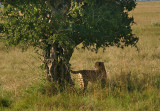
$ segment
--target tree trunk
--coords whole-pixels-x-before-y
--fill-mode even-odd
[[[73,82],[72,82],[70,73],[69,68],[69,61],[72,55],[73,51],[73,49],[68,50],[66,51],[61,47],[59,46],[57,42],[54,42],[53,44],[46,48],[45,52],[44,57],[45,68],[47,69],[47,77],[50,82],[57,83],[61,86],[63,87],[67,84],[69,83],[69,84],[73,85]],[[47,0],[47,4],[51,9],[52,15],[54,14],[58,14],[61,12],[57,9],[56,9],[55,5],[59,5],[58,4],[56,4],[60,2],[55,2],[52,0]],[[54,7],[53,5],[54,3]]]
[[[59,86],[64,88],[67,85],[73,85],[73,81],[72,83],[69,67],[69,61],[72,55],[73,51],[73,49],[72,49],[68,51],[64,51],[64,49],[60,47],[61,48],[59,48],[57,43],[53,43],[52,45],[47,48],[46,48],[45,52],[44,57],[45,68],[47,69],[47,77],[49,81],[55,83],[59,85]]]

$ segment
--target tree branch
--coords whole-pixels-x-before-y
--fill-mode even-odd
[[[58,13],[58,11],[54,8],[55,7],[51,5],[51,0],[47,0],[46,4],[47,2],[47,4],[50,8],[52,12],[52,15],[56,13]]]

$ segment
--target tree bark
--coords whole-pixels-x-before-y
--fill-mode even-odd
[[[50,82],[57,84],[61,87],[63,88],[67,85],[73,85],[73,84],[70,73],[69,66],[70,68],[69,63],[69,61],[72,55],[73,51],[73,49],[68,50],[70,51],[65,51],[62,47],[58,47],[58,43],[54,42],[56,43],[54,43],[48,47],[47,47],[45,51],[44,58],[45,67],[47,71],[47,77]]]

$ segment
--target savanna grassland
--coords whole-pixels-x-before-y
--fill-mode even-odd
[[[29,48],[26,52],[21,52],[21,49],[17,47],[10,48],[8,52],[7,52],[3,43],[0,43],[0,110],[5,111],[74,111],[78,110],[83,111],[160,111],[160,2],[138,2],[136,9],[130,13],[130,16],[134,16],[136,24],[132,26],[134,35],[135,33],[139,38],[138,46],[138,50],[134,47],[128,47],[124,49],[120,49],[115,47],[108,47],[104,53],[101,49],[97,54],[86,50],[75,50],[70,62],[72,70],[87,69],[94,69],[94,63],[98,61],[103,61],[105,64],[108,76],[107,88],[102,90],[99,86],[95,87],[95,85],[89,84],[87,91],[83,94],[79,89],[77,83],[77,75],[72,75],[75,82],[76,88],[69,88],[62,92],[54,95],[50,93],[55,91],[49,83],[45,83],[45,75],[43,71],[40,67],[41,63],[39,56],[35,54],[33,48]]]

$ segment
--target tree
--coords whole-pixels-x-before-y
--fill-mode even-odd
[[[57,82],[60,86],[64,86],[65,83],[69,83],[72,84],[69,68],[70,67],[69,62],[75,47],[80,44],[83,44],[82,47],[96,51],[100,48],[106,49],[104,48],[111,46],[123,47],[131,45],[132,46],[136,46],[138,39],[132,32],[131,26],[134,22],[133,17],[129,17],[128,12],[134,9],[136,5],[136,0],[13,0],[2,0],[2,5],[3,3],[5,9],[1,10],[2,14],[3,24],[2,32],[4,36],[0,38],[5,41],[6,45],[10,46],[15,45],[15,46],[20,45],[22,49],[26,49],[30,46],[32,46],[37,50],[42,52],[44,66],[47,71],[47,76],[49,81],[53,82]]]

